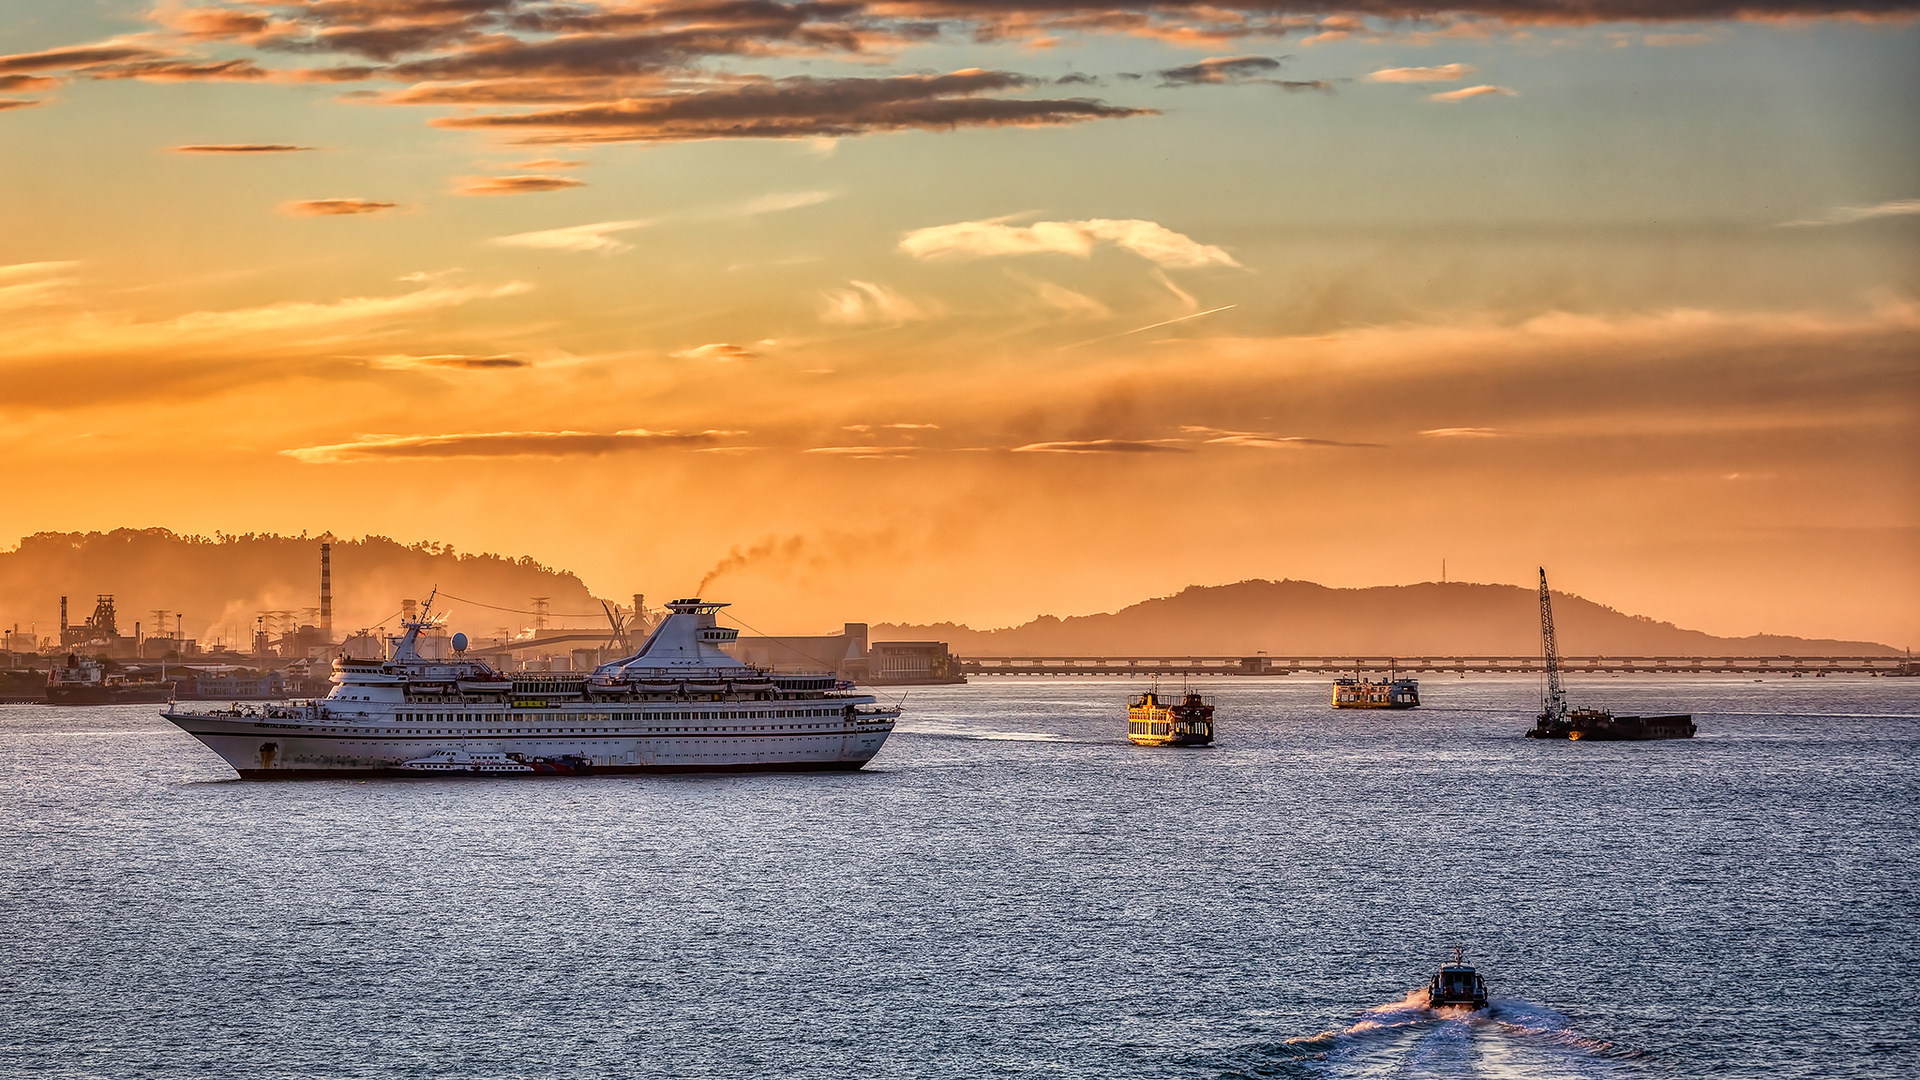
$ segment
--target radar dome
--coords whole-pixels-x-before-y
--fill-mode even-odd
[[[455,651],[464,652],[468,646],[469,640],[467,636],[463,633],[457,633],[453,635],[451,643]]]

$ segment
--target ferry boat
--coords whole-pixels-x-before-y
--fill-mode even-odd
[[[1151,746],[1202,746],[1211,744],[1214,735],[1213,718],[1215,705],[1197,692],[1186,691],[1178,702],[1163,699],[1156,689],[1149,689],[1146,693],[1129,699],[1129,740],[1137,744]]]
[[[331,692],[315,701],[197,711],[173,704],[162,714],[250,779],[459,775],[524,776],[564,773],[853,770],[878,754],[900,713],[831,674],[778,674],[741,663],[721,649],[739,632],[716,625],[715,613],[728,605],[694,598],[670,602],[667,616],[636,653],[581,675],[503,673],[480,659],[465,658],[465,636],[455,634],[453,659],[427,660],[417,650],[418,634],[431,624],[431,595],[417,618],[404,623],[385,660],[334,659]]]
[[[1442,966],[1431,978],[1428,989],[1428,1008],[1465,1007],[1473,1009],[1485,1008],[1489,1001],[1487,988],[1484,980],[1473,967],[1464,963],[1461,949],[1456,946],[1454,962]]]
[[[1392,709],[1412,708],[1419,705],[1418,680],[1409,678],[1389,678],[1376,681],[1357,676],[1337,678],[1334,684],[1332,708]]]

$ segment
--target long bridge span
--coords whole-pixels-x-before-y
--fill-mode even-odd
[[[1078,656],[970,657],[960,661],[966,675],[1211,675],[1266,676],[1406,673],[1523,674],[1544,670],[1539,656],[1403,656],[1367,655],[1279,656],[1142,656],[1090,655]],[[1712,657],[1677,656],[1570,656],[1561,658],[1562,672],[1618,674],[1760,674],[1816,676],[1831,674],[1920,675],[1920,662],[1897,656],[1769,656]]]

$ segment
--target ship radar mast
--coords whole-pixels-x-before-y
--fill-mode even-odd
[[[1543,697],[1542,721],[1564,722],[1567,715],[1567,707],[1560,679],[1560,671],[1549,588],[1544,567],[1539,568],[1539,598],[1546,686]]]
[[[402,625],[405,633],[393,641],[392,660],[420,660],[425,659],[417,652],[417,639],[421,630],[433,623],[429,613],[437,593],[436,585],[423,603],[418,616],[411,620],[403,620]]]

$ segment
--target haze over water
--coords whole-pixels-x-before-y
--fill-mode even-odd
[[[1755,682],[1674,677],[1576,682],[1573,699],[1627,711],[1692,710],[1701,737],[1663,744],[1540,744],[1521,739],[1537,688],[1525,679],[1423,679],[1424,707],[1410,714],[1333,713],[1319,679],[1214,680],[1222,741],[1209,751],[1143,750],[1124,741],[1124,698],[1145,680],[1000,679],[909,692],[902,724],[873,766],[857,774],[478,781],[246,783],[147,707],[0,709],[0,971],[0,1073],[80,1077],[409,1076],[1898,1077],[1920,1068],[1914,997],[1920,681],[1834,678]],[[1483,1018],[1438,1017],[1406,1002],[1457,943],[1489,978],[1495,1005]]]

